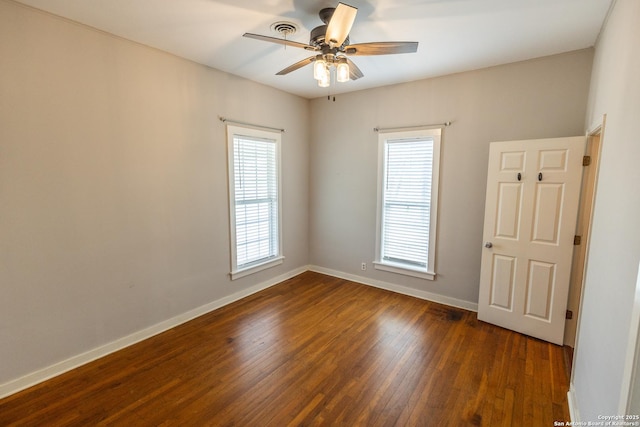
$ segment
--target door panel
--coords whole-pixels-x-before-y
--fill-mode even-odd
[[[561,149],[563,150],[541,150],[539,154],[539,164],[538,169],[543,172],[554,171],[566,171],[567,163],[567,158],[568,150]]]
[[[516,152],[505,152],[500,154],[502,159],[501,164],[501,171],[512,171],[521,172],[524,170],[525,158],[526,153],[523,151]]]
[[[537,185],[536,191],[535,210],[533,218],[533,224],[532,241],[538,243],[544,243],[558,245],[558,233],[560,226],[563,202],[564,184],[560,183],[541,184]]]
[[[529,265],[529,271],[527,285],[527,300],[525,314],[543,320],[550,321],[551,298],[553,294],[553,288],[555,281],[555,264],[544,262],[530,260]]]
[[[487,243],[482,256],[478,319],[552,342],[562,344],[574,236],[582,172],[582,159],[586,141],[584,137],[573,137],[537,140],[491,143],[488,170],[483,239]]]
[[[515,278],[515,258],[506,256],[495,255],[493,261],[493,274],[491,286],[491,306],[511,311],[512,309],[513,293]]]
[[[520,216],[521,190],[521,184],[517,183],[500,183],[499,188],[498,205],[496,209],[499,213],[496,217],[496,235],[502,238],[518,239],[518,235]]]

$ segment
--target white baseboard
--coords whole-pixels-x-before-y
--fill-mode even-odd
[[[573,425],[579,425],[581,422],[578,410],[573,384],[570,384],[570,388],[567,394],[568,405],[569,409],[570,417]],[[562,420],[556,420],[559,421],[564,421]]]
[[[217,309],[265,289],[304,272],[308,270],[407,295],[434,302],[472,311],[477,311],[477,304],[462,300],[399,285],[342,272],[317,266],[304,266],[283,274],[266,281],[204,305],[159,323],[129,335],[52,365],[0,385],[0,398],[8,396],[103,357],[137,343]]]
[[[471,311],[477,312],[478,308],[477,303],[467,301],[441,295],[404,286],[382,281],[342,272],[313,265],[310,265],[309,270],[320,273],[375,287],[418,298]]]
[[[0,384],[0,398],[8,396],[47,380],[139,342],[205,314],[277,284],[283,281],[309,270],[308,266],[304,266],[283,274],[266,281],[204,305],[114,341],[88,351],[11,381]]]

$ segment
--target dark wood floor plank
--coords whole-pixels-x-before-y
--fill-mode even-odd
[[[275,286],[0,401],[0,425],[34,426],[43,424],[65,426],[107,425],[338,426],[471,426],[552,425],[555,420],[569,420],[566,398],[568,383],[562,348],[478,321],[474,313],[311,272],[307,272]]]

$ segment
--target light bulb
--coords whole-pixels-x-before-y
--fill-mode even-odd
[[[330,71],[328,67],[324,67],[324,71],[322,73],[318,82],[319,87],[329,87],[330,85],[330,75],[331,77]]]
[[[314,66],[314,79],[318,80],[322,79],[325,73],[326,65],[326,61],[322,59],[321,58],[321,57],[315,61]]]
[[[350,72],[348,64],[345,62],[341,62],[337,65],[336,74],[336,80],[339,82],[345,82],[349,81],[350,77]]]

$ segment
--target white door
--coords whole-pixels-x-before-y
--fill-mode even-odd
[[[586,141],[585,137],[571,137],[538,140],[494,142],[490,146],[483,239],[484,243],[481,267],[478,319],[554,343],[562,345],[575,231],[582,175],[582,162]]]

